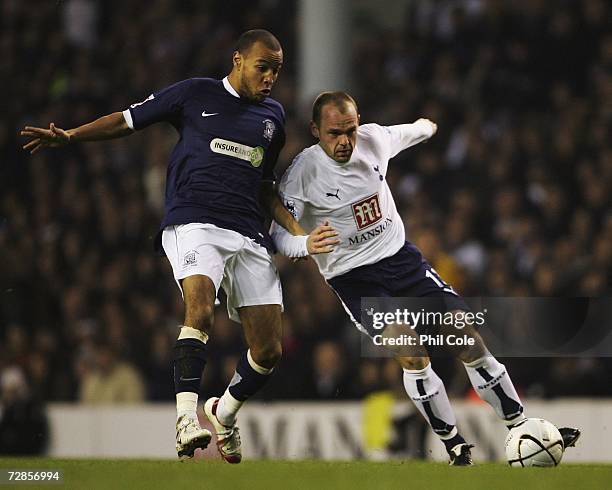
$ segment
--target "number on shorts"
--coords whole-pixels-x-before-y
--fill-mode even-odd
[[[435,270],[433,267],[426,270],[426,277],[431,279],[436,285],[444,291],[449,293],[456,294],[452,287],[446,283],[444,281]]]

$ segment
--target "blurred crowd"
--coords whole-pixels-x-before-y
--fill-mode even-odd
[[[38,2],[35,9],[17,0],[5,0],[0,11],[0,73],[4,93],[0,129],[0,372],[21,379],[32,399],[91,403],[173,400],[171,352],[182,320],[182,300],[166,260],[153,254],[152,240],[162,215],[166,161],[177,135],[160,124],[122,140],[73,146],[28,156],[17,133],[24,124],[69,128],[124,108],[172,82],[195,76],[223,77],[230,71],[233,43],[244,29],[260,27],[273,31],[284,45],[285,65],[273,94],[288,110],[287,143],[277,167],[280,175],[300,149],[314,143],[308,132],[309,114],[299,110],[296,100],[298,21],[295,0],[235,0],[229,10],[223,2],[153,0],[145,6],[134,0]],[[609,296],[612,283],[612,35],[607,28],[612,9],[604,0],[563,1],[543,0],[435,0],[407,3],[401,27],[385,25],[367,12],[353,11],[355,29],[347,46],[353,59],[352,92],[360,106],[362,122],[397,124],[428,116],[440,129],[430,142],[404,152],[391,163],[388,177],[410,240],[416,243],[443,278],[466,296]],[[262,396],[267,399],[350,399],[400,387],[399,367],[390,359],[362,359],[359,335],[310,260],[296,264],[278,257],[285,298],[283,361]],[[521,394],[533,396],[612,396],[612,362],[605,358],[554,358],[550,359],[504,359]],[[230,321],[222,306],[217,312],[201,394],[221,394],[231,376],[244,343],[240,326]],[[448,359],[434,360],[453,397],[469,395],[466,374]]]

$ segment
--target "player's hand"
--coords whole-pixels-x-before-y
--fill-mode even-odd
[[[340,239],[334,238],[338,236],[338,232],[330,225],[328,221],[326,221],[313,230],[309,235],[307,241],[307,249],[310,255],[331,252],[334,250],[334,246],[340,243]]]
[[[436,134],[438,128],[436,123],[426,118],[421,118],[417,120],[417,122],[422,121],[428,123],[432,128],[432,136]]]
[[[46,147],[59,147],[67,145],[70,141],[71,137],[68,132],[55,126],[54,123],[50,123],[49,129],[27,126],[20,132],[21,135],[32,139],[22,147],[25,150],[29,150],[31,154],[33,154]]]

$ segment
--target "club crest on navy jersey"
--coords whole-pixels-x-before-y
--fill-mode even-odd
[[[265,124],[263,136],[269,141],[271,141],[273,137],[276,127],[273,121],[269,119],[266,119],[262,121]]]

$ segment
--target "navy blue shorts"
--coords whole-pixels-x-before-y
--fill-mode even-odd
[[[441,278],[424,258],[418,248],[407,241],[397,253],[376,263],[356,268],[344,274],[332,278],[327,281],[341,300],[345,309],[358,328],[372,337],[373,332],[371,327],[361,320],[361,298],[369,297],[439,298],[438,305],[436,309],[443,312],[456,310],[471,311],[465,301],[445,282]]]

